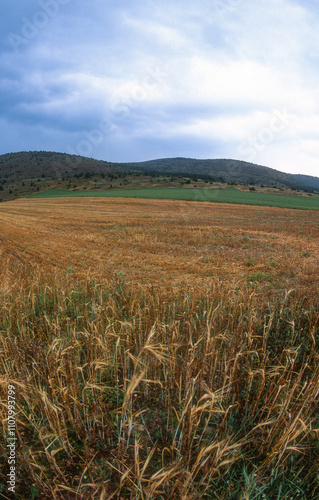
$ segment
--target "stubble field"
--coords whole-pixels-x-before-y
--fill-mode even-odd
[[[17,498],[112,498],[160,499],[319,498],[318,466],[319,448],[318,390],[319,384],[318,329],[319,212],[200,202],[103,198],[15,200],[0,206],[0,301],[0,329],[1,420],[5,423],[7,416],[7,386],[15,385],[17,402]],[[7,453],[7,429],[4,423],[1,446],[2,494],[6,495]]]

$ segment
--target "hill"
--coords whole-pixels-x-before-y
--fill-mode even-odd
[[[11,181],[49,177],[57,179],[67,175],[72,176],[89,172],[93,174],[99,174],[111,172],[118,170],[123,170],[123,166],[105,161],[96,160],[91,158],[55,152],[39,151],[33,151],[29,152],[24,152],[4,154],[0,156],[0,177]]]
[[[271,168],[237,160],[227,159],[214,159],[200,160],[180,157],[159,159],[141,162],[115,163],[62,153],[43,151],[32,151],[28,152],[10,153],[0,156],[0,201],[24,196],[36,191],[41,191],[54,188],[65,189],[120,189],[124,187],[133,189],[145,187],[145,182],[152,182],[153,176],[164,176],[169,180],[171,187],[176,187],[189,179],[196,183],[199,178],[204,182],[259,186],[270,188],[289,189],[313,192],[319,191],[319,178],[305,175],[295,175],[282,172]],[[104,186],[100,182],[103,177],[105,181]],[[176,185],[171,183],[175,180]]]
[[[267,167],[239,160],[225,159],[214,159],[200,160],[184,158],[173,158],[171,159],[160,159],[137,163],[132,163],[126,164],[132,168],[138,168],[147,171],[161,172],[167,174],[189,174],[195,176],[208,177],[215,181],[240,184],[264,185],[270,187],[275,187],[292,188],[304,190],[319,190],[319,178],[305,175],[295,175],[286,173]]]
[[[297,174],[291,176],[294,178],[297,185],[302,185],[311,186],[315,191],[319,191],[319,178],[317,177],[310,176],[306,175]]]

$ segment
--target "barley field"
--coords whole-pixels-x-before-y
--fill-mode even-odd
[[[8,460],[8,387],[15,386],[16,408],[16,499],[139,499],[143,500],[178,499],[319,499],[319,302],[318,298],[319,236],[319,211],[185,201],[112,198],[53,198],[49,199],[20,199],[0,205],[0,362],[1,430],[0,498],[11,498],[7,488]]]

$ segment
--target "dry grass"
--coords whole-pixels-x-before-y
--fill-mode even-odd
[[[7,421],[7,384],[15,384],[18,409],[17,425],[19,469],[17,498],[66,499],[112,498],[151,499],[244,499],[319,498],[318,466],[319,450],[318,404],[319,382],[318,345],[319,321],[317,272],[318,264],[319,213],[267,208],[148,200],[58,199],[9,202],[1,206],[0,353],[1,420]],[[6,423],[1,442],[3,479],[7,472]]]
[[[166,286],[167,280],[178,285],[181,281],[202,282],[215,281],[217,277],[223,280],[247,281],[247,276],[260,272],[269,277],[269,284],[274,281],[288,288],[305,284],[308,290],[310,282],[316,285],[315,272],[319,257],[318,239],[319,233],[319,216],[317,212],[282,209],[162,200],[102,199],[68,199],[22,200],[7,203],[0,208],[2,253],[13,254],[30,266],[34,263],[41,264],[44,269],[50,269],[54,266],[64,271],[73,269],[73,276],[79,277],[88,275],[100,282],[107,280],[116,273],[123,273],[126,282],[162,283]]]

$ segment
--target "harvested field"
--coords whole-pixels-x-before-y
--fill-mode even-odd
[[[319,212],[199,202],[98,198],[54,198],[5,202],[0,207],[0,369],[1,419],[4,423],[1,442],[0,494],[6,494],[8,466],[8,387],[13,387],[16,400],[16,498],[35,499],[211,499],[265,499],[295,498],[306,500],[319,498],[319,421],[318,417],[319,357],[319,302],[318,298],[319,234]]]
[[[204,281],[219,278],[244,282],[254,273],[262,273],[270,286],[299,286],[315,284],[319,253],[318,241],[319,233],[319,212],[274,208],[160,200],[108,199],[67,199],[21,200],[9,202],[0,207],[2,253],[10,256],[13,264],[16,258],[27,265],[40,264],[45,269],[58,269],[63,272],[72,270],[75,276],[90,276],[101,282],[119,272],[129,282],[137,280],[142,283],[157,282]]]

